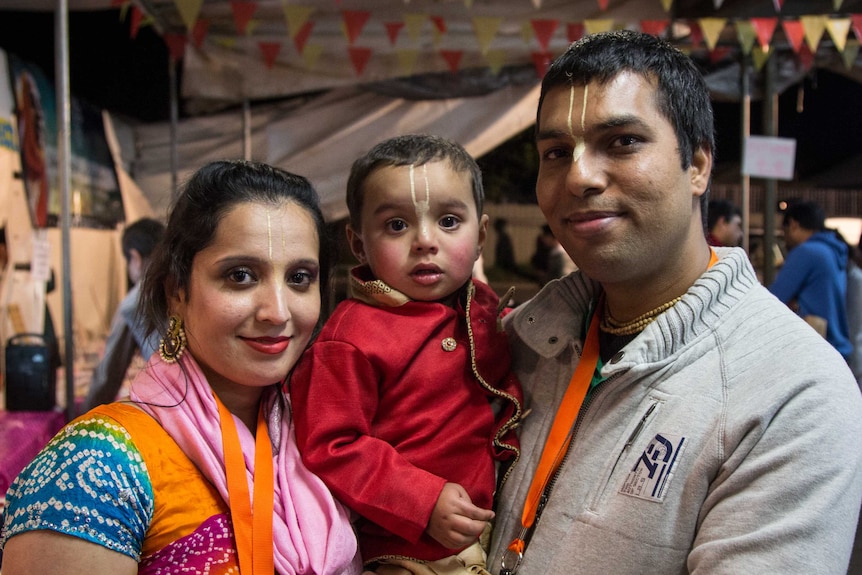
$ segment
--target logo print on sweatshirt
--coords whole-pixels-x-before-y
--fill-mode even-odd
[[[686,444],[686,437],[658,433],[652,440],[632,468],[622,486],[619,493],[655,502],[663,502],[674,473],[676,463],[683,452]]]

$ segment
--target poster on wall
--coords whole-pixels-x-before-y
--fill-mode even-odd
[[[10,82],[13,91],[17,121],[18,146],[21,155],[22,173],[33,225],[38,228],[57,227],[61,212],[61,198],[58,175],[56,96],[52,83],[40,69],[11,54],[8,58]],[[70,190],[72,226],[114,229],[124,218],[121,191],[104,133],[101,111],[72,97],[70,102],[71,178]]]

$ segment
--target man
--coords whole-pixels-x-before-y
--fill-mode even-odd
[[[521,459],[502,475],[488,565],[492,573],[546,574],[555,573],[839,573],[847,570],[862,493],[862,396],[839,354],[760,285],[743,249],[708,247],[702,221],[713,158],[713,117],[706,83],[688,58],[665,42],[647,34],[620,31],[589,36],[573,44],[549,69],[542,84],[536,130],[540,161],[536,200],[554,232],[581,271],[547,285],[534,299],[515,309],[504,322],[512,346],[514,367],[524,386],[527,415],[520,426]]]
[[[729,201],[723,199],[709,200],[707,215],[707,242],[710,246],[719,247],[739,247],[743,236],[742,225],[741,211]]]
[[[158,346],[158,333],[145,338],[145,326],[136,316],[140,283],[151,255],[164,233],[164,225],[157,220],[144,218],[130,225],[124,230],[121,241],[123,254],[127,264],[127,273],[130,281],[133,285],[116,310],[105,346],[105,353],[93,372],[88,393],[82,405],[82,412],[86,412],[96,406],[114,401],[125,379],[126,373],[137,351],[146,361]]]
[[[810,323],[848,360],[853,350],[849,337],[846,309],[848,248],[846,242],[825,227],[825,214],[821,207],[812,201],[791,203],[783,215],[783,231],[788,254],[776,278],[769,288],[772,293]]]

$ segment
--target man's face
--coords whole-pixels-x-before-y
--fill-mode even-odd
[[[729,221],[725,218],[720,218],[717,223],[713,232],[715,236],[724,246],[731,247],[736,247],[740,245],[743,236],[741,215],[733,215]]]
[[[605,84],[591,83],[587,86],[559,87],[548,92],[540,112],[537,142],[540,164],[536,190],[538,203],[555,235],[579,267],[592,278],[604,283],[642,281],[690,264],[689,254],[704,241],[698,200],[707,188],[712,160],[709,150],[697,150],[690,168],[682,169],[677,139],[673,127],[656,106],[656,89],[650,80],[638,74],[623,72]]]

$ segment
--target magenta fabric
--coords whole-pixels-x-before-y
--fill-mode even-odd
[[[62,427],[66,421],[63,412],[53,411],[0,411],[0,497],[5,497],[6,492],[14,479]]]

